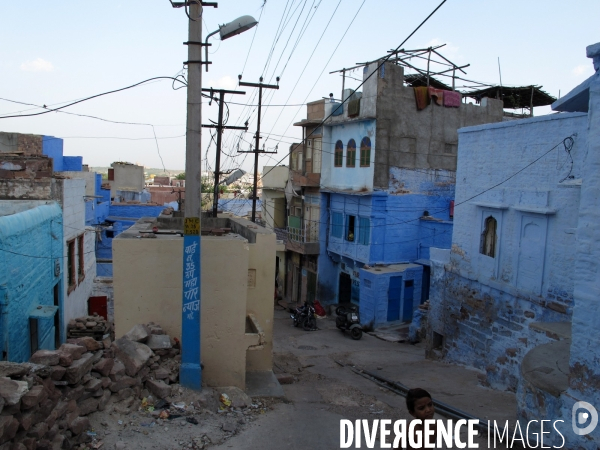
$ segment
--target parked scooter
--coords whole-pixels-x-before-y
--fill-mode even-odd
[[[341,305],[336,308],[336,327],[343,331],[349,330],[352,339],[357,340],[361,339],[363,332],[360,323],[359,308],[355,305]]]
[[[295,308],[292,312],[291,318],[293,319],[293,323],[295,327],[302,326],[305,331],[316,330],[316,321],[315,308],[311,305],[306,302],[302,306]]]

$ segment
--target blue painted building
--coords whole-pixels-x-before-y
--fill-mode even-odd
[[[143,217],[158,217],[165,207],[163,206],[136,204],[110,204],[104,223],[109,225],[102,227],[100,239],[96,242],[97,272],[97,276],[102,277],[108,277],[112,278],[113,274],[112,253],[112,245],[113,239],[136,223],[137,220]]]
[[[543,438],[545,447],[577,449],[597,449],[600,445],[600,429],[597,425],[597,409],[600,405],[600,317],[598,313],[600,292],[600,123],[600,43],[587,47],[587,56],[593,59],[595,74],[551,106],[555,114],[535,118],[461,129],[456,190],[457,208],[451,251],[432,249],[433,275],[429,318],[428,356],[475,367],[481,370],[483,385],[516,391],[518,416],[522,430],[531,423],[528,433],[540,433],[539,420],[554,421],[561,435],[553,431]]]
[[[0,359],[16,362],[25,362],[38,349],[54,349],[61,343],[62,316],[63,306],[62,283],[63,270],[62,213],[60,206],[54,202],[21,200],[17,201],[0,200],[0,338],[2,354]]]
[[[330,114],[340,108],[338,103],[326,103],[323,136],[322,162],[320,184],[320,219],[317,298],[324,304],[351,302],[360,304],[362,323],[378,324],[395,320],[410,321],[413,311],[429,296],[429,247],[450,248],[451,244],[456,164],[457,130],[462,125],[502,121],[503,114],[502,101],[484,99],[481,106],[461,103],[459,107],[446,107],[433,104],[421,111],[416,108],[413,88],[405,85],[403,68],[388,62],[375,73],[378,64],[363,67],[363,92],[345,92],[344,97],[350,99],[344,105],[343,114]]]

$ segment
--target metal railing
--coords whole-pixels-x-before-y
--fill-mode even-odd
[[[313,223],[303,228],[287,227],[288,237],[291,241],[302,243],[315,243],[319,241],[319,228],[318,224]]]

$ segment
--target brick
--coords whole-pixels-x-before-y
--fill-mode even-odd
[[[59,352],[64,352],[68,353],[72,356],[73,360],[77,360],[80,359],[83,354],[87,352],[87,348],[85,346],[73,344],[65,343],[67,344],[62,344],[60,348],[59,347]]]
[[[87,415],[97,410],[98,408],[99,400],[95,398],[88,398],[78,404],[80,415],[83,416]]]
[[[0,440],[3,443],[10,440],[14,438],[18,430],[20,425],[18,420],[11,416],[0,416],[0,418],[7,417],[12,418],[5,424],[4,429],[2,436]]]
[[[79,360],[73,362],[71,366],[67,368],[64,379],[71,384],[74,384],[80,381],[83,376],[90,371],[93,365],[93,354],[89,353],[85,353]]]
[[[144,344],[126,339],[127,338],[119,338],[112,345],[116,355],[122,362],[126,369],[126,373],[130,376],[134,376],[144,367],[148,360],[153,354],[152,350]]]
[[[146,388],[159,399],[162,399],[169,396],[171,391],[171,387],[160,380],[147,380],[145,384]]]
[[[79,435],[85,431],[90,428],[90,424],[89,420],[85,417],[77,417],[77,418],[68,423],[68,427],[74,435]]]
[[[25,381],[20,381],[12,380],[8,378],[2,377],[0,380],[0,396],[4,398],[6,405],[10,406],[13,405],[20,404],[21,399],[28,390],[28,383]]]
[[[112,381],[116,381],[122,377],[125,373],[125,367],[122,362],[117,359],[116,359],[112,368],[109,374],[109,376]]]
[[[137,324],[127,333],[122,338],[137,342],[142,343],[146,342],[149,338],[151,334],[150,329],[145,325],[141,324]]]
[[[33,363],[38,364],[53,366],[59,364],[59,360],[60,358],[58,352],[53,350],[37,350],[31,357],[29,361]]]
[[[40,439],[45,435],[48,430],[48,426],[45,422],[41,422],[36,424],[28,431],[27,435],[31,437],[36,439]]]
[[[107,389],[104,389],[102,397],[99,398],[98,403],[98,409],[99,411],[103,411],[108,403],[111,397],[111,391]]]
[[[22,409],[28,409],[38,405],[40,403],[44,402],[48,397],[48,393],[46,389],[45,390],[43,386],[39,385],[34,387],[22,397]]]
[[[71,365],[73,361],[73,357],[68,353],[59,351],[58,353],[59,357],[59,365],[65,367],[67,367]]]
[[[517,353],[517,349],[515,348],[507,348],[505,352],[508,356],[513,357],[515,357]]]
[[[61,381],[63,377],[66,372],[66,368],[61,366],[53,366],[52,368],[51,379],[55,381]]]
[[[133,386],[139,382],[136,378],[129,377],[127,376],[123,376],[122,378],[117,381],[112,383],[110,387],[111,392],[117,392],[123,389]]]
[[[104,377],[108,376],[110,373],[114,365],[114,359],[110,358],[103,358],[93,366],[93,370],[99,373]]]

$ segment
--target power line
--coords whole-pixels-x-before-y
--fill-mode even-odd
[[[84,98],[67,104],[57,108],[49,108],[44,106],[45,111],[40,112],[36,113],[16,115],[0,116],[0,119],[12,118],[37,116],[53,112],[59,111],[63,109],[86,101],[103,96],[119,92],[139,86],[150,81],[162,79],[168,79],[179,82],[183,84],[185,83],[179,79],[172,77],[160,76],[147,79],[137,83],[121,88],[105,92]]]
[[[387,60],[389,60],[394,53],[399,51],[406,42],[429,20],[441,7],[447,0],[443,0],[412,32],[397,46],[395,50],[384,57],[373,72],[371,72],[357,88],[357,89],[364,85],[374,74],[378,73],[380,68],[384,65]],[[334,110],[328,116],[324,118],[318,126],[307,136],[301,141],[301,144],[312,135],[315,129],[319,127],[324,125],[327,120],[332,117]],[[341,99],[340,107],[341,106],[348,101],[350,97],[345,99]],[[284,160],[293,151],[291,151],[279,161],[280,162]]]

